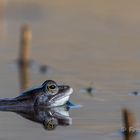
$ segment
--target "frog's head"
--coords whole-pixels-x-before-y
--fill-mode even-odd
[[[45,101],[45,105],[47,105],[49,107],[61,106],[65,104],[69,99],[71,94],[72,94],[73,90],[70,86],[66,85],[57,85],[57,83],[56,82],[51,80],[48,80],[46,81],[42,84],[43,88],[43,93],[44,91],[45,95],[48,95],[48,99],[44,100]]]

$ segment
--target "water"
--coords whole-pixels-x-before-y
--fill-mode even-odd
[[[135,0],[133,2],[124,0],[115,2],[110,0],[105,1],[76,0],[66,1],[62,0],[46,1],[41,0],[41,1],[34,0],[30,1],[22,0],[20,2],[16,0],[9,0],[5,6],[4,15],[1,20],[0,37],[0,88],[1,90],[0,97],[14,97],[18,95],[19,91],[19,83],[18,70],[14,63],[18,56],[19,48],[19,40],[20,28],[23,23],[28,23],[32,30],[33,35],[32,46],[32,59],[38,63],[49,66],[52,72],[48,74],[40,74],[34,67],[34,70],[30,71],[30,87],[37,85],[43,82],[47,79],[51,79],[55,80],[59,83],[63,83],[71,85],[74,89],[74,93],[71,98],[75,103],[84,105],[82,108],[70,111],[70,115],[73,120],[73,124],[67,127],[59,127],[54,131],[45,131],[41,125],[24,119],[16,114],[8,112],[0,112],[0,140],[17,140],[28,139],[32,140],[36,139],[45,140],[47,139],[52,140],[74,139],[81,140],[103,140],[121,140],[121,136],[113,136],[111,135],[121,128],[122,123],[121,116],[121,109],[124,107],[130,108],[135,114],[138,125],[140,121],[139,104],[140,106],[139,97],[128,96],[128,93],[135,91],[140,91],[140,68],[139,64],[140,56],[140,32],[139,25],[140,21],[139,12],[139,2]],[[84,87],[88,86],[92,81],[96,90],[95,94],[92,98],[85,94],[80,94],[79,90]]]

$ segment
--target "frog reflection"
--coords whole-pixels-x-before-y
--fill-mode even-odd
[[[16,113],[24,118],[29,120],[32,121],[39,123],[43,125],[44,129],[49,130],[53,130],[58,126],[68,126],[72,124],[72,119],[69,115],[69,109],[64,106],[52,108],[49,108],[49,109],[42,106],[42,107],[23,106],[11,106],[7,107],[0,107],[0,111],[8,111]]]

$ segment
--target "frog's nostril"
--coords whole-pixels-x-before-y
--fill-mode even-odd
[[[67,89],[69,87],[65,86],[64,85],[64,89]]]
[[[71,87],[67,86],[64,86],[64,89],[69,89]]]

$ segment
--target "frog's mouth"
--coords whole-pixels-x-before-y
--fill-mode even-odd
[[[65,104],[66,104],[66,103],[69,99],[71,94],[73,93],[73,89],[69,86],[65,85],[60,85],[58,86],[59,90],[58,93],[54,94],[56,95],[51,96],[48,102],[47,103],[49,107],[52,107],[61,106]]]

